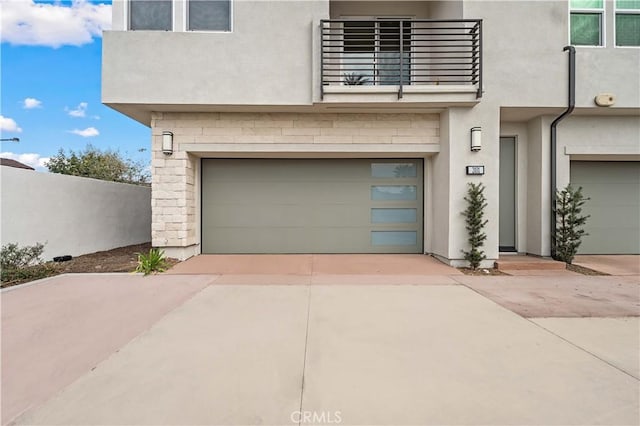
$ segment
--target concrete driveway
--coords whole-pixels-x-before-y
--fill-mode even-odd
[[[455,275],[416,285],[385,285],[362,274],[354,285],[352,276],[326,275],[301,285],[256,285],[256,275],[165,275],[145,278],[129,275],[58,276],[42,283],[2,292],[2,367],[3,423],[28,424],[204,424],[218,425],[367,424],[421,425],[426,424],[638,424],[640,392],[639,371],[640,335],[638,318],[559,318],[527,319],[493,302],[462,282],[469,277]],[[563,280],[567,277],[536,277],[540,280]],[[498,277],[478,277],[488,285]],[[602,281],[597,286],[618,285]]]

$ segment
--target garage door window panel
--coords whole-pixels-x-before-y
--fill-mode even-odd
[[[388,201],[395,200],[417,200],[417,187],[414,185],[376,185],[371,187],[371,199],[375,201],[380,200]]]
[[[372,231],[371,234],[372,245],[377,246],[413,246],[417,245],[417,231]]]
[[[371,176],[375,178],[417,178],[417,163],[371,163]]]
[[[371,208],[371,223],[417,223],[417,209],[413,208]]]

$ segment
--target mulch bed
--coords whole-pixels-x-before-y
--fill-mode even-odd
[[[137,265],[137,257],[138,253],[148,253],[151,248],[151,243],[146,243],[142,244],[134,245],[78,256],[69,261],[60,263],[52,262],[47,262],[47,265],[51,267],[46,276],[52,276],[65,273],[97,273],[120,272],[133,272]],[[32,280],[28,279],[1,283],[3,288],[24,283]],[[177,259],[167,258],[167,262],[170,267],[180,262]]]
[[[606,276],[611,275],[606,273],[605,273],[588,268],[572,264],[567,264],[566,266],[567,270],[568,270],[579,273],[584,275],[599,276]]]
[[[506,273],[495,268],[479,268],[475,270],[468,268],[457,268],[466,275],[479,276],[489,276],[510,275]]]

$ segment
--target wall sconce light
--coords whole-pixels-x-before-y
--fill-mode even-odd
[[[163,131],[162,134],[162,152],[166,155],[171,155],[173,152],[173,133],[169,131]]]
[[[480,151],[482,146],[482,132],[481,127],[472,127],[471,130],[471,151],[474,152]]]

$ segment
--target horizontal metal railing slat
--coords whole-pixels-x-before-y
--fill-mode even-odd
[[[321,20],[321,76],[322,86],[333,85],[399,85],[399,98],[402,94],[402,85],[454,84],[477,85],[478,97],[482,95],[482,21],[472,19],[450,20],[381,19],[377,20],[356,19]]]

